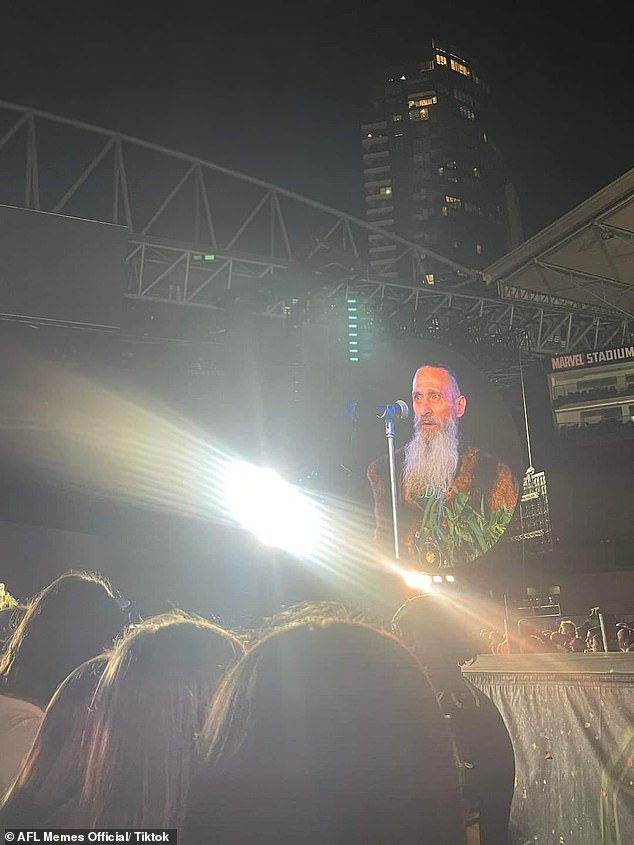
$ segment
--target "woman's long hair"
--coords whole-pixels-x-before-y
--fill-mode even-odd
[[[197,735],[203,725],[206,709],[222,675],[241,655],[242,647],[236,638],[221,628],[205,620],[176,612],[149,619],[131,631],[115,648],[97,688],[94,703],[94,720],[89,743],[79,817],[84,827],[178,828],[188,791]]]
[[[33,745],[14,784],[5,796],[0,813],[0,827],[72,827],[82,784],[85,765],[85,743],[90,731],[91,703],[99,678],[107,663],[107,657],[103,655],[91,659],[74,670],[59,687],[49,704]]]
[[[245,842],[347,845],[414,845],[461,845],[464,841],[457,780],[449,739],[433,691],[413,656],[392,636],[362,624],[332,621],[287,627],[258,642],[224,680],[209,711],[200,746],[201,759],[185,827],[187,841],[237,845]]]
[[[59,577],[39,593],[29,604],[23,617],[10,638],[0,660],[0,693],[31,701],[45,709],[59,685],[76,667],[110,647],[127,620],[119,602],[105,578],[83,572],[69,572]]]

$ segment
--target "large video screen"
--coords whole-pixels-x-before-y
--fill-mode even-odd
[[[460,354],[432,342],[410,340],[386,344],[359,368],[359,381],[366,391],[361,417],[367,422],[375,410],[372,428],[366,423],[362,437],[375,520],[374,541],[387,554],[395,551],[388,443],[377,409],[401,399],[408,407],[407,420],[397,406],[394,421],[396,508],[399,557],[425,570],[467,566],[486,553],[501,539],[513,516],[518,500],[518,480],[523,474],[521,446],[512,417],[498,391],[488,378]]]

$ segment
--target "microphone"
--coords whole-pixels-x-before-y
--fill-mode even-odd
[[[379,419],[392,418],[400,420],[406,420],[409,415],[409,406],[402,400],[398,400],[393,404],[376,406],[376,417]]]

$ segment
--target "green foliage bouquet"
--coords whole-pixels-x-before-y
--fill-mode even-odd
[[[3,609],[18,606],[19,602],[8,592],[4,589],[0,594],[0,609]]]
[[[431,562],[428,550],[431,546],[437,546],[440,553],[439,567],[452,567],[470,562],[493,546],[502,535],[513,514],[503,505],[499,510],[489,510],[482,495],[479,507],[474,507],[468,493],[452,490],[448,496],[428,496],[424,495],[417,497],[416,502],[422,512],[422,519],[417,535],[416,547],[422,564]]]

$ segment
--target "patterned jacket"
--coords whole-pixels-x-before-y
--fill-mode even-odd
[[[517,502],[518,484],[509,468],[495,457],[477,448],[471,447],[461,450],[456,475],[452,486],[445,497],[445,505],[449,505],[459,493],[468,494],[470,506],[480,512],[483,500],[488,512],[499,511],[504,505],[510,518]],[[388,456],[383,456],[369,464],[367,475],[374,497],[375,529],[375,540],[387,552],[393,551],[393,531],[392,524]],[[416,504],[403,499],[401,481],[405,449],[401,448],[396,453],[395,457],[398,497],[399,536],[401,556],[418,562],[418,553],[416,549],[416,533],[421,526],[422,510]]]

